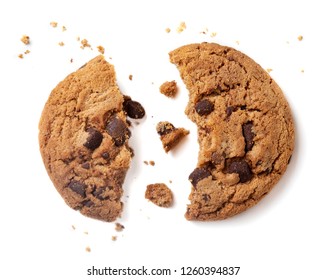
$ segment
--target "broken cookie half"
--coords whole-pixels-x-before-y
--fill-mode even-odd
[[[128,144],[128,140],[131,135],[126,119],[126,115],[137,118],[143,117],[145,112],[139,103],[123,97],[116,83],[116,78],[114,66],[105,61],[104,56],[97,56],[75,72],[69,75],[54,88],[49,97],[43,110],[39,125],[39,141],[42,158],[48,174],[54,185],[65,201],[69,206],[87,216],[105,221],[113,221],[120,216],[123,206],[121,199],[123,192],[122,186],[131,161],[132,151]]]
[[[170,61],[178,67],[181,76],[189,92],[189,100],[185,113],[198,127],[199,156],[197,166],[188,178],[192,184],[192,189],[189,197],[190,201],[185,215],[188,220],[199,220],[203,221],[224,219],[237,214],[254,205],[264,197],[280,179],[286,169],[294,148],[294,126],[290,108],[281,90],[264,69],[246,55],[232,48],[212,43],[186,45],[170,52]]]

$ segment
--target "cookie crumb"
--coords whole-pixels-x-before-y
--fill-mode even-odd
[[[177,145],[185,136],[189,134],[189,131],[183,128],[175,128],[173,124],[169,122],[165,121],[163,122],[159,122],[156,127],[157,132],[160,136],[160,139],[162,143],[164,149],[166,153],[167,153]]]
[[[62,41],[57,44],[60,46],[64,46],[64,41],[63,43]]]
[[[65,26],[62,26],[62,32],[65,32],[67,29]]]
[[[212,38],[216,36],[217,34],[217,32],[211,32],[210,37],[212,37]]]
[[[30,44],[30,37],[26,35],[23,35],[21,39],[21,43],[22,42],[26,45]]]
[[[273,71],[273,69],[269,68],[268,68],[265,70],[269,73]]]
[[[27,50],[23,53],[25,54],[29,54],[30,52],[30,50]]]
[[[174,79],[173,81],[167,81],[162,84],[159,89],[161,93],[168,97],[175,97],[175,96],[177,93],[177,84]]]
[[[202,34],[206,35],[208,32],[208,28],[205,28],[204,30],[199,33]]]
[[[105,52],[105,48],[103,46],[99,45],[98,47],[97,45],[98,52],[100,52],[102,54],[106,53]]]
[[[118,232],[124,231],[123,230],[125,227],[121,224],[119,223],[115,223],[115,230]]]
[[[186,25],[185,22],[181,22],[177,29],[178,34],[179,33],[181,33],[186,29]]]
[[[71,58],[70,61],[70,63],[73,63],[73,58]]]
[[[117,236],[112,236],[111,239],[112,241],[116,241],[117,240]]]
[[[133,75],[131,73],[129,76],[129,80],[132,81],[133,77]]]
[[[24,58],[23,54],[19,54],[18,56],[21,60],[22,59]]]
[[[149,200],[156,205],[160,207],[164,207],[166,208],[171,206],[173,201],[173,195],[171,190],[163,183],[157,183],[153,184],[147,185],[145,194],[145,198]]]
[[[304,40],[303,39],[303,36],[301,35],[300,35],[296,38],[300,41]]]
[[[143,160],[144,164],[148,165],[149,164],[148,161],[145,160],[144,162]]]
[[[91,45],[89,44],[87,39],[82,39],[81,42],[82,45],[79,47],[83,49],[87,47],[91,48]]]
[[[170,28],[166,28],[165,31],[166,33],[170,33],[171,31],[171,29]]]
[[[155,166],[155,161],[151,160],[150,159],[149,163],[151,166]]]
[[[51,24],[50,25],[54,28],[56,28],[58,24],[57,22],[53,21],[49,23]]]
[[[79,36],[75,39],[78,41],[80,41],[80,37]]]
[[[85,248],[86,252],[91,252],[91,248],[88,246]]]
[[[71,225],[72,229],[75,230],[77,228],[73,225]]]

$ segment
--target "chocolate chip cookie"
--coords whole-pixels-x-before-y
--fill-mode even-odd
[[[189,91],[189,101],[185,111],[187,115],[198,127],[198,139],[200,148],[197,166],[188,178],[192,184],[192,189],[189,197],[190,201],[185,215],[188,220],[218,220],[227,218],[237,214],[256,204],[267,194],[280,179],[287,167],[294,148],[294,125],[289,106],[281,90],[269,75],[254,61],[244,54],[232,48],[212,43],[186,45],[170,52],[170,60],[178,67],[181,76]]]
[[[124,98],[117,85],[114,67],[107,62],[102,56],[97,56],[75,72],[69,75],[55,87],[48,99],[43,110],[39,125],[39,141],[41,154],[47,171],[55,187],[69,206],[87,216],[106,221],[113,221],[120,215],[123,205],[120,199],[123,192],[122,185],[131,160],[132,153],[128,143],[131,133],[126,122],[126,116],[123,110]]]

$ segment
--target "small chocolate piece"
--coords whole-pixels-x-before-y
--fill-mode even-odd
[[[156,128],[158,134],[161,136],[165,135],[175,130],[175,129],[174,125],[168,122],[159,122]]]
[[[113,139],[116,146],[122,146],[129,137],[130,137],[131,133],[124,122],[120,119],[116,117],[113,117],[108,123],[106,127],[106,129],[108,133]]]
[[[204,99],[196,103],[195,108],[196,112],[201,116],[208,115],[214,110],[214,104],[210,101],[208,99]]]
[[[103,152],[101,156],[102,156],[102,158],[106,159],[110,159],[108,158],[110,157],[108,152]]]
[[[90,166],[89,162],[84,162],[86,163],[81,164],[81,167],[88,170],[90,167]]]
[[[139,102],[131,100],[131,98],[125,95],[123,105],[123,109],[130,118],[136,119],[140,119],[144,117],[145,113],[145,111],[143,107]]]
[[[84,207],[90,207],[94,205],[94,204],[95,203],[90,200],[86,200],[81,203]]]
[[[205,168],[196,168],[189,176],[189,180],[195,188],[199,181],[200,181],[204,179],[205,178],[209,177],[211,175],[210,171]]]
[[[84,198],[86,197],[86,188],[87,186],[85,184],[78,181],[71,181],[68,185],[67,187],[70,188],[70,189]]]
[[[239,176],[241,184],[242,183],[244,183],[252,179],[253,175],[253,173],[252,173],[249,165],[244,159],[240,158],[236,159],[231,159],[227,160],[226,165],[226,173],[237,173]]]
[[[89,134],[87,138],[85,143],[83,145],[87,148],[91,150],[94,150],[100,146],[103,138],[103,135],[97,130],[93,128],[89,128],[85,131]]]
[[[226,108],[226,112],[227,116],[228,117],[237,109],[233,106],[230,106]]]
[[[253,138],[254,140],[255,135],[252,130],[253,124],[253,122],[248,122],[242,125],[242,132],[245,139],[246,147],[245,146],[245,151],[247,152],[251,150],[254,144]]]
[[[105,195],[105,191],[106,191],[110,188],[106,187],[96,187],[96,189],[92,192],[93,196],[100,200],[104,200],[109,198],[109,196],[107,195]]]

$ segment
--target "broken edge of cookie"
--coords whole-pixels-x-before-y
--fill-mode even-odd
[[[200,149],[197,166],[189,177],[192,187],[185,217],[189,220],[206,221],[226,219],[244,211],[259,202],[277,183],[285,171],[294,149],[294,126],[290,108],[280,88],[258,64],[246,55],[234,49],[211,43],[202,43],[183,46],[170,52],[170,61],[176,65],[183,80],[189,92],[189,100],[185,113],[198,127],[198,140]]]
[[[126,114],[123,109],[124,98],[117,85],[114,67],[105,60],[103,56],[99,55],[74,72],[69,75],[53,89],[43,110],[39,125],[39,139],[41,155],[50,178],[58,191],[70,207],[79,211],[86,216],[109,222],[116,220],[121,214],[123,206],[121,199],[123,192],[122,186],[131,161],[132,151],[128,144],[128,140],[131,135],[126,119]]]

